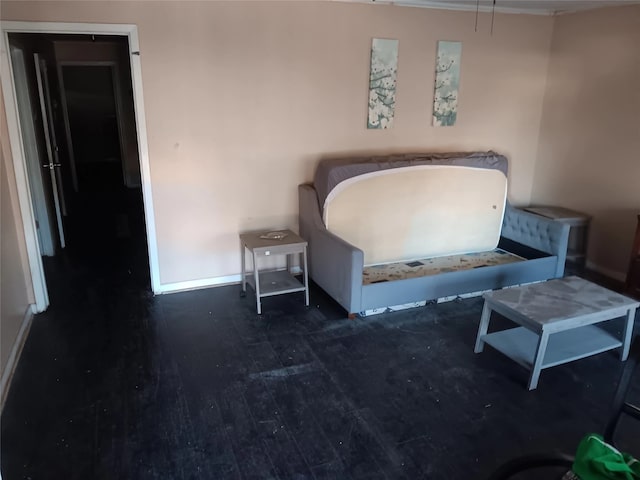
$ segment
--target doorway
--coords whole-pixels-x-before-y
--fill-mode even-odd
[[[51,30],[51,24],[2,22],[3,40],[11,59],[3,57],[3,70],[12,74],[2,76],[10,138],[14,159],[20,204],[25,226],[28,254],[36,296],[36,311],[43,311],[49,304],[48,294],[53,285],[69,280],[67,275],[89,270],[100,275],[117,273],[135,276],[137,283],[155,291],[158,285],[157,258],[143,112],[136,29],[132,26],[104,25],[104,30],[117,30],[117,34],[45,33],[42,29]],[[83,25],[64,24],[61,28],[66,31],[85,30]]]
[[[123,110],[132,109],[122,97],[118,62],[59,62],[57,66],[67,144],[70,184],[72,203],[66,224],[69,251],[83,252],[85,258],[90,259],[96,246],[100,251],[112,251],[112,245],[129,241],[129,246],[137,251],[144,248],[145,241],[144,222],[137,155],[127,159],[125,144],[127,138],[135,138],[135,123],[125,121]],[[136,255],[133,261],[141,261]]]

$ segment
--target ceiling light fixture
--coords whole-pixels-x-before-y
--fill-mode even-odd
[[[493,0],[492,10],[492,14],[491,25],[490,34],[493,35],[494,25],[495,12],[496,4],[496,0]]]
[[[492,36],[493,34],[495,17],[496,3],[497,0],[492,0],[491,24],[490,33]],[[476,0],[475,24],[474,30],[477,34],[478,29],[479,11],[480,0]]]
[[[476,0],[476,6],[475,25],[475,31],[477,34],[478,29],[478,25],[479,7],[479,0]]]

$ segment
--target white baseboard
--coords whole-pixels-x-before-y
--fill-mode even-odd
[[[625,282],[626,278],[626,274],[625,273],[609,269],[598,265],[592,262],[587,260],[586,265],[587,268],[594,271],[606,276],[610,278],[621,282]]]
[[[161,284],[155,293],[160,294],[176,293],[186,291],[235,284],[239,284],[242,279],[241,274],[232,275],[202,279],[171,283]],[[302,273],[302,269],[294,265],[291,270],[293,274],[297,274]]]
[[[25,342],[31,326],[35,309],[35,305],[31,304],[27,308],[17,335],[1,377],[0,382],[0,411],[4,406],[4,404],[12,378]]]
[[[160,294],[174,293],[216,286],[222,286],[232,284],[238,284],[241,280],[241,274],[232,275],[195,280],[194,280],[163,284],[160,284],[155,293]]]

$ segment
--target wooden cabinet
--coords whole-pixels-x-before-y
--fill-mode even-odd
[[[635,234],[635,238],[633,244],[627,276],[625,287],[625,291],[626,293],[636,297],[640,297],[640,215],[638,215],[638,222]]]

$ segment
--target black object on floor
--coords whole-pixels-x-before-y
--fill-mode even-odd
[[[527,478],[542,478],[541,468],[561,470],[561,475],[569,471],[573,472],[561,477],[582,478],[583,476],[579,469],[589,468],[592,473],[599,469],[591,462],[594,458],[592,449],[577,448],[575,457],[567,453],[539,454],[531,454],[509,460],[492,473],[488,480],[508,480],[516,477],[521,478],[524,472],[534,475]],[[622,373],[612,403],[610,416],[602,436],[602,440],[612,447],[608,450],[615,453],[615,432],[623,417],[628,420],[640,421],[640,408],[630,402],[627,398],[640,363],[640,337],[636,337],[630,349],[629,356]],[[605,470],[608,474],[602,472],[602,478],[621,477],[626,476],[618,469],[627,461],[621,456],[617,459],[609,458]],[[639,451],[637,441],[634,452],[629,453],[634,459]],[[560,475],[548,476],[543,478],[560,478]],[[585,450],[589,451],[592,455],[585,455]],[[604,458],[601,452],[600,459]],[[577,462],[578,468],[574,468]]]
[[[544,371],[537,391],[526,390],[528,372],[490,348],[479,356],[472,351],[483,302],[477,298],[349,321],[345,312],[315,286],[311,293],[312,306],[305,309],[297,294],[264,299],[264,315],[257,316],[252,295],[240,299],[238,285],[155,297],[151,296],[145,282],[116,268],[99,272],[77,269],[73,280],[54,282],[52,308],[34,319],[2,416],[2,479],[309,479],[480,479],[505,460],[523,453],[550,449],[571,451],[585,433],[602,431],[622,365],[614,351]],[[638,441],[640,431],[621,425],[617,439],[621,450]]]

